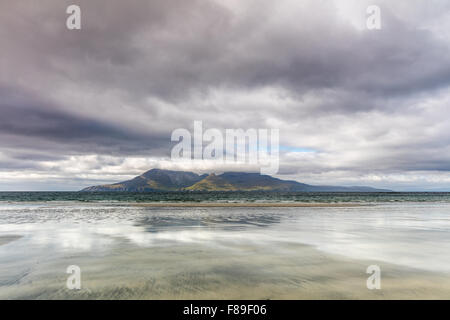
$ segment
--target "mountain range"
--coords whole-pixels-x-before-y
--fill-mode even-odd
[[[130,180],[112,184],[93,186],[80,190],[84,192],[115,191],[130,192],[147,192],[170,191],[274,191],[278,192],[282,191],[289,192],[389,192],[392,190],[378,189],[362,186],[343,187],[341,186],[322,186],[310,185],[290,180],[283,180],[266,175],[262,175],[258,173],[232,172],[228,172],[218,175],[213,173],[200,175],[192,172],[164,170],[160,169],[152,169]]]

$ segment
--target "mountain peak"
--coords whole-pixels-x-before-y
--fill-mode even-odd
[[[293,181],[283,180],[266,175],[262,175],[258,173],[234,172],[228,172],[218,175],[214,173],[200,175],[192,172],[167,170],[154,168],[148,171],[139,176],[127,181],[106,185],[94,186],[86,188],[82,190],[87,192],[96,191],[115,191],[138,192],[177,191],[264,191],[321,192],[385,192],[391,190],[383,190],[366,187],[313,186]]]

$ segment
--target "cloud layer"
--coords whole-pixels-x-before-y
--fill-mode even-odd
[[[282,148],[279,177],[296,179],[303,182],[349,185],[369,185],[405,190],[450,190],[450,89],[450,3],[446,1],[378,1],[340,0],[330,1],[296,0],[264,1],[171,0],[161,1],[78,0],[82,14],[82,31],[67,30],[65,9],[74,1],[36,1],[17,0],[0,3],[0,146],[0,190],[78,189],[91,184],[121,180],[153,167],[180,168],[168,160],[171,148],[170,135],[175,128],[192,128],[193,120],[200,120],[209,128],[279,128]],[[375,4],[381,8],[382,30],[369,30],[365,27],[367,6]],[[200,171],[237,169],[185,163],[182,168]]]

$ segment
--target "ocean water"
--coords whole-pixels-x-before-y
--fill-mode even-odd
[[[349,297],[365,287],[365,265],[352,262],[337,264],[336,261],[368,261],[393,270],[400,287],[400,293],[409,282],[401,278],[410,272],[440,274],[443,278],[428,284],[423,290],[424,297],[435,296],[449,298],[450,287],[441,288],[450,274],[450,194],[272,194],[270,198],[263,194],[171,194],[0,193],[0,298],[70,298],[70,292],[65,289],[65,269],[70,265],[80,265],[91,290],[78,298],[221,298],[217,292],[232,298],[265,298],[250,290],[258,285],[269,298],[307,297],[315,291],[321,297]],[[150,202],[154,201],[223,201],[228,202],[251,201],[291,201],[333,203],[359,203],[361,206],[337,207],[231,207],[199,208],[137,206],[136,202]],[[334,281],[331,287],[324,286],[323,281],[330,278]],[[336,274],[322,268],[335,265]],[[323,261],[328,256],[338,260]],[[284,296],[282,292],[290,292],[291,296]]]
[[[144,193],[122,192],[0,192],[0,203],[5,202],[48,202],[53,201],[100,202],[124,202],[128,203],[141,202],[253,202],[300,202],[313,203],[317,202],[324,203],[346,203],[350,202],[357,203],[404,202],[450,202],[450,193],[426,193],[413,192],[368,193],[312,192],[308,193],[296,192],[166,192]]]

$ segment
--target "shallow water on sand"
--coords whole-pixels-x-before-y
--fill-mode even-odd
[[[131,204],[61,202],[57,203],[0,203],[0,298],[98,298],[102,299],[149,298],[233,298],[237,299],[316,298],[450,298],[450,203],[383,203],[375,205],[356,207],[266,208],[165,208],[137,207]],[[371,264],[380,265],[383,276],[383,290],[370,291],[366,287],[366,267]],[[66,268],[70,265],[79,265],[82,273],[82,290],[76,291],[66,289]]]

